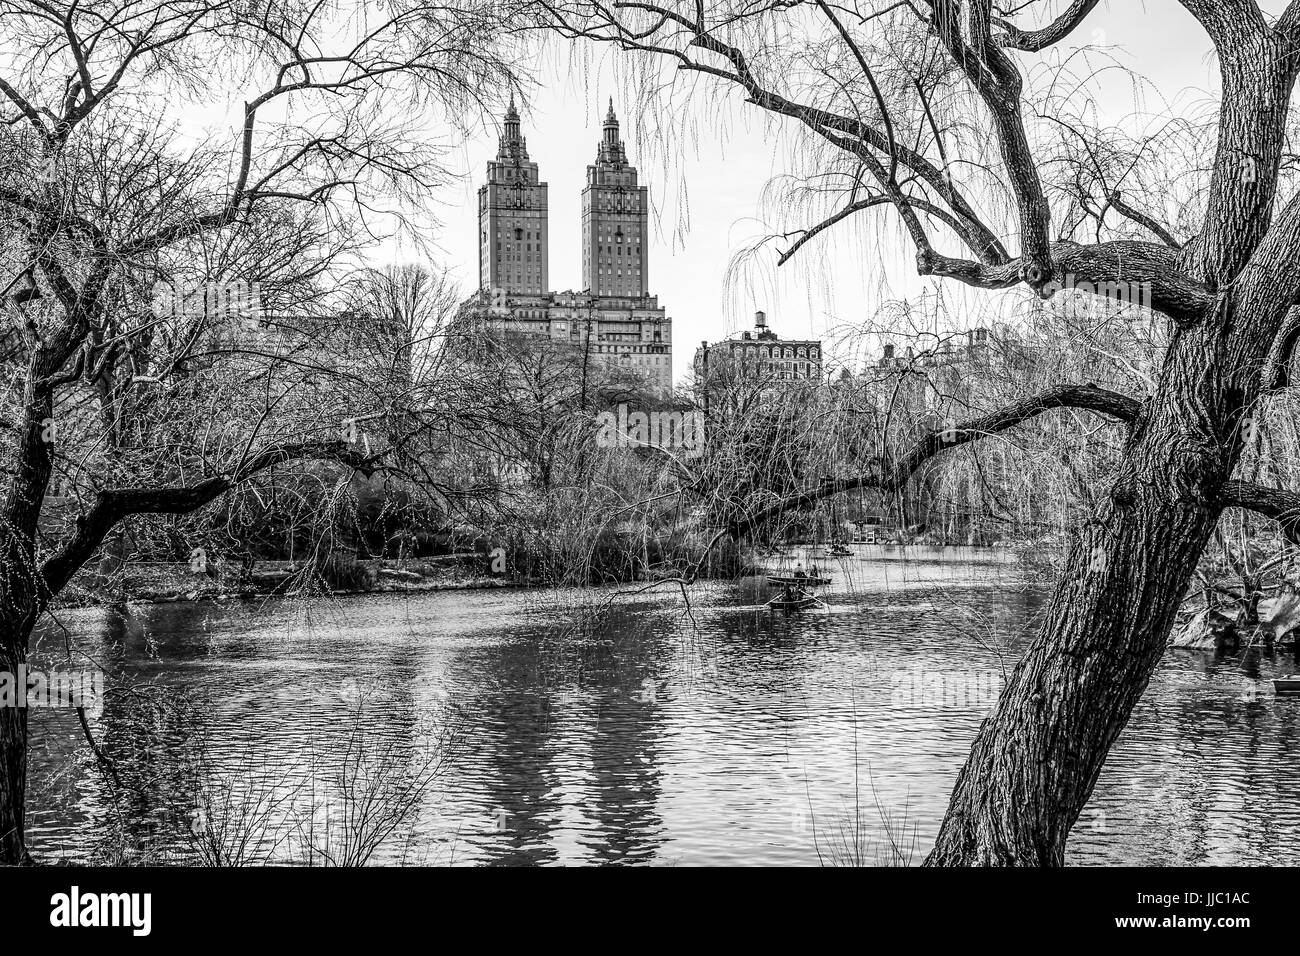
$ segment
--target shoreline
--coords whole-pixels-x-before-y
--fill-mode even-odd
[[[321,571],[288,561],[262,561],[237,584],[223,565],[204,571],[194,571],[184,562],[129,562],[122,570],[118,594],[110,594],[86,581],[64,593],[55,606],[63,609],[185,603],[228,603],[267,598],[290,598],[306,594],[324,597],[357,596],[371,594],[409,594],[502,589],[532,589],[545,586],[545,582],[514,579],[502,574],[481,574],[462,567],[473,563],[468,555],[452,555],[423,559],[362,559],[348,565],[350,575],[361,579],[356,586],[329,585]],[[865,559],[893,563],[936,563],[1013,564],[1015,558],[935,553],[944,551],[995,552],[1003,549],[987,547],[883,544],[859,545],[860,551],[846,562]],[[799,546],[787,546],[784,554],[759,557],[740,569],[740,576],[763,576],[773,571],[767,564],[798,551]],[[814,559],[833,567],[845,559]]]
[[[405,567],[378,561],[357,561],[353,576],[360,579],[354,587],[328,582],[323,574],[294,562],[261,562],[259,569],[236,582],[220,568],[213,571],[192,571],[186,563],[141,563],[124,566],[116,593],[88,584],[72,587],[55,606],[62,609],[184,603],[229,603],[268,598],[289,598],[307,594],[328,597],[374,594],[424,593],[459,590],[481,590],[529,587],[500,575],[464,574],[444,567],[434,568],[427,562],[405,562]]]

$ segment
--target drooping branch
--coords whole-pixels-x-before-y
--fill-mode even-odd
[[[256,474],[274,465],[294,460],[325,460],[345,465],[368,476],[377,470],[376,456],[363,456],[355,447],[344,442],[317,442],[272,445],[249,457],[236,474],[213,476],[190,485],[150,488],[122,488],[101,490],[89,511],[77,518],[75,532],[59,551],[44,561],[41,567],[42,586],[38,598],[42,606],[60,591],[93,554],[113,527],[127,516],[138,514],[186,514],[197,510]]]
[[[787,498],[733,522],[733,529],[739,533],[758,527],[788,511],[809,508],[818,501],[844,492],[862,489],[873,489],[883,492],[896,492],[904,488],[912,475],[931,459],[943,452],[1013,428],[1047,411],[1062,408],[1074,408],[1091,411],[1130,425],[1136,422],[1142,410],[1142,403],[1128,396],[1090,384],[1070,384],[1017,401],[984,416],[929,432],[916,441],[902,457],[896,460],[874,460],[865,475],[825,482],[818,487]]]
[[[1290,543],[1300,545],[1300,494],[1282,489],[1263,486],[1250,481],[1234,480],[1227,483],[1221,495],[1221,504],[1225,507],[1238,507],[1277,521],[1284,536]]]
[[[896,202],[892,196],[882,195],[876,195],[851,203],[832,214],[825,219],[802,231],[792,245],[779,256],[778,266],[785,264],[809,241],[832,226],[858,212],[881,205],[892,204]],[[926,200],[910,197],[905,200],[907,206],[924,212],[942,221],[960,235],[965,225],[947,211]]]
[[[1009,259],[996,232],[987,225],[955,184],[949,171],[871,122],[809,103],[792,100],[759,79],[742,49],[721,39],[704,20],[701,6],[694,21],[659,3],[636,0],[616,0],[613,9],[639,11],[660,17],[660,24],[684,30],[688,34],[687,50],[703,50],[722,58],[725,68],[700,61],[684,51],[650,41],[650,33],[631,29],[601,4],[593,5],[597,22],[587,25],[551,0],[539,0],[539,7],[544,9],[552,27],[565,36],[616,44],[625,49],[634,49],[674,59],[679,69],[701,73],[739,85],[753,104],[772,113],[795,119],[841,148],[855,140],[860,148],[872,149],[911,171],[939,196],[966,227],[958,233],[982,261]]]
[[[1025,282],[1045,297],[1077,283],[1127,286],[1129,299],[1143,302],[1183,326],[1204,319],[1213,304],[1217,270],[1202,269],[1205,256],[1218,257],[1204,234],[1182,245],[1164,225],[1115,196],[1114,208],[1153,233],[1158,241],[1125,240],[1087,245],[1050,241],[1050,213],[1023,120],[1022,77],[999,43],[1010,35],[1003,20],[994,20],[988,0],[963,5],[951,0],[933,0],[931,27],[987,107],[1000,145],[1004,177],[1016,199],[1021,249],[1014,259],[953,181],[950,162],[923,89],[917,84],[919,98],[932,127],[941,159],[937,162],[890,131],[887,107],[876,97],[880,119],[793,98],[772,79],[760,77],[746,50],[722,35],[730,21],[710,22],[704,7],[678,9],[657,0],[617,0],[610,6],[598,3],[567,8],[563,3],[539,0],[553,28],[567,36],[605,42],[674,60],[680,70],[695,71],[739,86],[754,106],[798,121],[831,144],[851,154],[878,180],[880,191],[892,201],[917,249],[918,272],[989,289],[1005,289]],[[940,220],[970,251],[954,258],[930,242],[922,215]],[[863,46],[836,15],[828,20],[857,62],[865,83],[870,87],[872,69]],[[795,248],[852,213],[880,203],[870,198],[852,203],[806,230]],[[1074,29],[1095,4],[1077,2],[1048,29],[1056,33]],[[619,20],[616,11],[630,11],[659,18],[651,29],[637,29]],[[908,181],[926,190],[900,188],[894,168],[908,170]]]

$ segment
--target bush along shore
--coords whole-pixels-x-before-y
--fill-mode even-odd
[[[531,542],[499,547],[482,538],[472,544],[473,549],[438,555],[400,558],[359,558],[337,552],[310,560],[256,560],[234,556],[193,556],[189,562],[128,560],[114,573],[84,569],[59,598],[63,607],[204,601],[311,594],[331,595],[520,587],[582,586],[696,577],[733,577],[742,572],[738,549],[730,542],[709,552],[707,540],[632,541],[611,535],[571,555]]]
[[[266,560],[253,563],[225,560],[178,562],[128,562],[112,576],[84,572],[62,596],[61,607],[182,602],[186,601],[219,601],[271,596],[292,596],[310,593],[333,595],[508,587],[520,583],[501,573],[493,573],[481,555],[470,553],[407,559],[356,559],[331,556],[319,561]]]

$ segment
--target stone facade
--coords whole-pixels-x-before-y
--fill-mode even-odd
[[[693,368],[697,390],[707,387],[721,375],[737,376],[760,385],[764,396],[775,397],[795,382],[818,382],[822,379],[823,361],[821,340],[782,339],[768,327],[765,313],[760,311],[755,315],[755,328],[717,343],[702,342],[695,352]]]
[[[547,184],[540,180],[538,164],[529,159],[513,100],[506,114],[497,159],[488,163],[488,181],[479,189],[480,290],[465,303],[465,317],[493,331],[565,342],[601,361],[640,376],[656,391],[667,394],[672,388],[672,320],[648,289],[648,189],[638,183],[637,168],[629,164],[611,99],[595,163],[587,167],[587,183],[582,193],[582,231],[583,291],[550,292],[547,259],[549,244]]]
[[[540,181],[538,164],[529,159],[525,138],[521,135],[519,116],[512,100],[504,119],[504,126],[496,159],[488,163],[487,182],[479,188],[480,289],[499,289],[509,293],[541,295],[550,288],[547,263],[548,233],[547,184]]]

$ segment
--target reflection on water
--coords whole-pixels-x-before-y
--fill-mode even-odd
[[[184,820],[159,810],[217,788],[283,817],[312,780],[318,786],[357,752],[359,707],[366,749],[398,759],[385,772],[416,778],[432,724],[454,710],[461,733],[452,761],[435,789],[423,796],[413,827],[394,835],[375,859],[388,862],[742,864],[811,864],[840,855],[857,818],[871,843],[865,859],[886,859],[887,828],[918,863],[933,839],[958,769],[1002,676],[1000,659],[1025,631],[1042,596],[1011,587],[1011,569],[985,552],[910,552],[859,548],[859,556],[837,563],[826,610],[785,616],[762,608],[767,591],[757,580],[697,585],[689,613],[677,592],[623,596],[600,625],[574,634],[561,626],[578,594],[484,591],[351,598],[309,608],[291,603],[155,606],[122,623],[99,611],[68,612],[62,619],[81,649],[146,689],[185,689],[198,705],[191,711],[163,714],[151,730],[186,746],[155,746],[117,695],[93,723],[101,743],[146,768],[147,794],[124,803],[133,837],[184,848]],[[1169,653],[1114,752],[1069,846],[1071,863],[1276,864],[1300,862],[1300,771],[1294,745],[1300,700],[1274,697],[1270,677],[1295,668],[1291,660]],[[32,846],[39,854],[103,858],[109,800],[73,718],[34,711]],[[62,655],[66,634],[47,630],[39,651]]]

